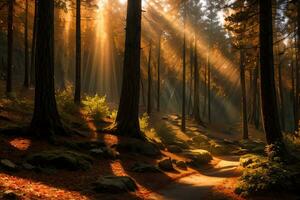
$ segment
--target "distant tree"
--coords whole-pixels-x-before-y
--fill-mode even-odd
[[[30,128],[30,132],[37,136],[46,137],[50,137],[54,134],[64,134],[65,132],[61,122],[60,117],[58,113],[57,106],[55,98],[54,79],[54,0],[50,0],[46,1],[37,1],[37,33],[36,44],[35,67],[35,77],[36,81],[35,94],[35,101],[33,117],[31,123]]]
[[[81,0],[76,0],[76,61],[75,80],[75,91],[74,100],[76,104],[80,104],[81,98]]]
[[[182,113],[181,130],[184,132],[186,129],[186,1],[184,1],[183,6],[183,22],[184,26],[183,35],[183,39],[182,56]]]
[[[144,138],[140,130],[139,119],[139,104],[140,82],[140,59],[141,37],[141,20],[142,4],[141,0],[128,0],[127,8],[126,29],[125,49],[125,53],[123,69],[123,79],[120,102],[115,126],[117,134],[125,135],[137,138]]]
[[[193,115],[194,119],[198,122],[201,122],[200,116],[199,99],[199,90],[200,92],[199,85],[199,65],[198,60],[197,43],[197,38],[195,38],[194,51],[194,70],[194,98]]]
[[[37,26],[37,9],[38,5],[37,1],[39,0],[34,0],[34,11],[33,28],[32,40],[31,47],[31,54],[30,71],[30,85],[35,85],[35,60],[36,44]]]
[[[25,12],[24,29],[24,45],[25,59],[25,63],[24,80],[24,86],[25,88],[29,88],[29,60],[28,43],[28,0],[25,0]]]
[[[150,115],[152,111],[152,97],[151,99],[152,93],[152,70],[151,65],[152,49],[152,41],[150,41],[149,47],[148,64],[148,86],[147,103],[147,111],[148,115]]]
[[[7,24],[7,28],[8,32],[7,37],[8,44],[7,49],[7,65],[6,82],[6,93],[9,97],[11,95],[12,89],[12,71],[13,63],[12,65],[13,51],[13,24],[14,6],[14,0],[9,0],[7,1],[8,5],[8,13]]]

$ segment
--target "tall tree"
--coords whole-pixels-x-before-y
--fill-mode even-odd
[[[75,88],[74,101],[76,104],[80,104],[81,98],[81,0],[76,0],[76,61],[75,80]]]
[[[29,88],[29,60],[28,43],[28,0],[25,0],[25,12],[24,29],[24,44],[25,60],[25,64],[24,81],[24,86],[25,88]]]
[[[54,0],[50,0],[46,1],[37,1],[37,36],[36,40],[35,73],[36,84],[35,93],[35,103],[33,116],[30,127],[30,132],[37,136],[46,137],[51,137],[55,134],[64,134],[65,132],[61,122],[60,117],[58,113],[57,106],[55,98],[54,79]]]
[[[197,48],[197,40],[195,37],[194,52],[194,86],[194,98],[193,115],[194,117],[197,122],[201,122],[200,116],[199,101],[199,67],[198,61]]]
[[[248,123],[247,106],[246,89],[245,71],[245,53],[243,49],[241,49],[240,52],[240,79],[241,83],[242,99],[242,115],[243,123],[242,121],[243,127],[243,139],[249,139],[248,132]]]
[[[159,36],[158,47],[157,64],[157,112],[160,112],[160,92],[161,80],[160,76],[161,64],[161,41],[162,33],[160,33]]]
[[[35,56],[36,44],[37,26],[37,9],[38,5],[37,1],[39,0],[34,0],[34,6],[35,4],[34,11],[33,29],[32,39],[31,48],[31,54],[30,71],[30,85],[35,85]]]
[[[272,13],[272,0],[259,0],[259,11],[260,23],[259,28],[260,32],[259,36],[260,40],[260,58],[261,68],[260,72],[261,78],[261,96],[262,102],[263,122],[267,140],[268,144],[281,144],[283,147],[282,139],[282,135],[280,127],[280,123],[277,105],[275,84],[274,75],[274,66],[273,43],[273,36]]]
[[[183,39],[182,56],[182,64],[183,66],[182,71],[183,69],[182,76],[182,115],[181,130],[184,132],[186,129],[186,1],[184,1],[183,4],[183,10],[184,14],[183,19],[184,28],[183,33]]]
[[[152,41],[150,41],[149,47],[148,64],[148,86],[147,103],[147,111],[148,115],[150,115],[152,111],[152,97],[151,99],[152,93],[152,74],[151,65],[152,49]]]
[[[138,138],[144,138],[140,130],[139,119],[139,104],[140,82],[140,58],[141,36],[141,32],[142,4],[141,0],[128,0],[127,7],[126,30],[125,48],[125,52],[123,70],[123,79],[120,102],[117,116],[116,121],[116,130],[115,130],[118,134],[125,135]]]
[[[8,31],[7,38],[8,43],[7,50],[7,64],[6,83],[6,93],[9,97],[11,95],[12,89],[12,65],[13,47],[13,18],[14,4],[14,0],[8,0],[8,10],[7,27]]]

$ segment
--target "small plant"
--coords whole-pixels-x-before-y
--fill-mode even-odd
[[[85,110],[87,114],[87,115],[95,120],[100,120],[110,115],[109,108],[107,105],[106,100],[106,96],[101,97],[96,94],[95,96],[87,96],[82,102],[84,111]]]
[[[113,110],[110,114],[109,116],[111,120],[112,119],[114,122],[116,120],[118,112],[117,110]]]
[[[58,91],[57,90],[56,96],[56,100],[59,108],[66,112],[66,113],[75,114],[78,109],[74,102],[73,95],[73,86],[70,84],[68,84],[64,90]]]
[[[149,125],[149,117],[147,113],[144,113],[141,118],[139,118],[140,129],[144,132],[145,132]]]

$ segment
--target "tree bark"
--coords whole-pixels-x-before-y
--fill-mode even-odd
[[[31,123],[30,130],[35,136],[46,137],[51,137],[55,134],[65,134],[58,112],[55,98],[54,81],[54,0],[49,0],[47,1],[38,1],[37,22],[36,54],[35,58],[35,77],[36,81],[35,96],[35,103],[33,117]]]
[[[182,118],[181,129],[184,133],[186,129],[186,29],[185,31],[186,25],[186,2],[184,2],[184,23],[183,21],[184,25],[183,44],[183,52],[182,50],[183,56],[182,61],[183,66],[182,79]]]
[[[282,139],[282,135],[281,131],[277,105],[276,94],[275,82],[274,77],[274,66],[273,43],[272,15],[272,0],[259,0],[260,10],[260,55],[261,71],[260,69],[261,77],[261,94],[263,118],[263,123],[266,135],[267,143],[270,144],[276,144],[280,143],[283,147]]]
[[[13,19],[14,1],[12,0],[8,0],[8,16],[7,20],[8,24],[7,25],[8,30],[7,39],[8,43],[7,50],[7,65],[6,82],[6,93],[9,97],[12,91],[12,67],[13,47]]]
[[[284,102],[285,104],[284,98],[284,94],[282,78],[282,64],[280,60],[280,59],[279,57],[278,70],[278,81],[279,93],[280,101],[279,99],[280,103],[280,116],[282,129],[284,132],[285,128],[285,107]]]
[[[152,41],[150,41],[149,47],[148,64],[148,85],[147,102],[147,111],[148,115],[150,115],[152,111],[152,82],[151,64],[152,50]]]
[[[29,60],[28,43],[28,0],[25,0],[25,14],[24,33],[24,41],[25,63],[24,80],[24,86],[25,88],[29,88]]]
[[[35,0],[34,6],[35,4],[34,13],[34,17],[33,30],[31,52],[31,58],[30,67],[31,65],[30,74],[30,85],[35,85],[35,57],[36,43],[37,27],[37,9],[38,5],[37,1],[39,0]]]
[[[127,8],[126,31],[125,51],[123,75],[123,79],[120,102],[119,107],[118,113],[116,121],[116,131],[118,134],[130,136],[138,138],[144,138],[140,130],[139,119],[139,104],[140,82],[140,59],[141,37],[141,19],[142,5],[141,0],[128,0]]]
[[[158,51],[157,66],[157,112],[160,112],[160,88],[161,82],[160,78],[161,58],[161,38],[162,34],[161,32],[159,36]]]
[[[249,140],[248,129],[248,123],[247,106],[246,88],[245,71],[245,54],[244,50],[240,50],[240,79],[241,83],[242,97],[242,110],[243,128],[243,139],[247,140],[248,138]]]
[[[81,100],[81,0],[76,0],[76,60],[75,79],[75,88],[74,101],[76,104],[80,104]]]
[[[200,116],[199,99],[199,66],[198,62],[197,47],[197,41],[195,37],[194,52],[194,98],[193,115],[195,120],[199,123],[201,122]]]

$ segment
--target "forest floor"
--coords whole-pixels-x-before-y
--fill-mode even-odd
[[[33,168],[24,166],[28,156],[45,151],[70,151],[90,155],[90,150],[85,148],[74,148],[74,144],[88,144],[101,141],[108,147],[112,147],[122,143],[131,142],[136,145],[140,145],[136,140],[109,134],[98,130],[103,126],[107,126],[113,121],[107,118],[101,122],[96,122],[84,116],[80,111],[77,115],[70,115],[62,114],[63,122],[82,134],[68,137],[62,137],[53,142],[38,140],[34,137],[16,134],[8,135],[0,133],[0,161],[8,160],[14,165],[7,169],[0,168],[0,199],[6,197],[18,199],[40,199],[47,200],[57,199],[64,200],[75,199],[82,200],[86,199],[121,200],[131,199],[174,200],[214,199],[218,200],[229,199],[245,199],[233,193],[243,169],[239,163],[239,156],[243,154],[240,144],[238,131],[229,131],[230,127],[199,125],[189,118],[187,122],[187,129],[184,133],[180,129],[180,117],[176,115],[157,113],[152,115],[149,121],[149,127],[145,133],[150,140],[160,147],[160,154],[155,156],[143,155],[137,152],[120,151],[118,156],[109,154],[109,157],[98,157],[93,155],[93,161],[90,169],[76,171],[72,170]],[[32,99],[32,90],[20,93],[25,97],[30,99],[29,103],[22,100],[12,101],[4,98],[0,99],[0,130],[8,127],[25,126],[30,123],[33,108]],[[174,169],[170,171],[163,171],[159,173],[152,173],[146,172],[140,173],[131,171],[133,165],[138,162],[146,163],[156,166],[161,161],[169,158],[174,162],[182,161],[187,164],[192,159],[183,152],[198,151],[200,147],[212,153],[213,159],[208,163],[195,166],[191,165],[184,169],[174,164]],[[93,183],[100,177],[105,175],[128,176],[132,178],[137,185],[137,190],[133,192],[121,193],[100,193],[95,191]],[[297,199],[293,197],[275,194],[256,198],[254,199]],[[203,146],[202,142],[210,144]],[[199,141],[199,145],[194,142]]]

